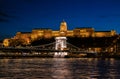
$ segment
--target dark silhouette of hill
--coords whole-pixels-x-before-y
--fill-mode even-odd
[[[113,41],[114,40],[118,37],[116,36],[112,37],[86,37],[82,38],[76,37],[68,37],[67,43],[68,42],[78,47],[82,48],[87,47],[85,48],[92,47],[106,47],[110,46]]]
[[[43,38],[32,42],[31,45],[34,46],[47,44],[54,42],[55,42],[55,39],[53,38],[49,38],[47,39]]]
[[[113,44],[113,41],[119,36],[114,36],[112,37],[83,37],[85,38],[81,37],[83,38],[77,37],[67,37],[67,42],[72,44],[80,48],[96,47],[107,47],[111,45],[112,42]],[[35,46],[38,45],[48,44],[54,42],[55,42],[55,38],[51,38],[47,39],[43,38],[32,42],[31,45]]]

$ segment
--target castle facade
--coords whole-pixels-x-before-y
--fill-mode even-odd
[[[8,38],[4,39],[3,44],[5,47],[12,46],[16,46],[21,44],[24,45],[30,45],[32,41],[39,40],[42,38],[48,39],[50,38],[62,36],[69,37],[77,37],[81,38],[90,37],[111,37],[117,35],[116,31],[115,30],[105,31],[95,31],[95,29],[91,27],[84,27],[76,28],[72,30],[68,30],[67,27],[67,23],[64,21],[62,21],[60,25],[60,30],[53,30],[49,28],[36,28],[31,31],[33,32],[17,32],[15,36],[12,38]]]

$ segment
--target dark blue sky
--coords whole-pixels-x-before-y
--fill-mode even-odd
[[[59,26],[61,21],[64,19],[68,24],[68,29],[72,29],[76,27],[92,27],[96,29],[97,31],[116,30],[118,34],[119,32],[120,34],[120,0],[0,0],[0,38],[3,38],[8,36],[11,37],[15,35],[17,31],[27,32],[31,32],[33,28],[50,28],[54,30],[59,30]]]

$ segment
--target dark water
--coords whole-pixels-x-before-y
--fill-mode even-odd
[[[33,59],[0,59],[0,79],[120,79],[120,60],[110,59],[106,59],[88,58],[71,58],[67,59],[63,58],[41,58],[35,59],[35,58]]]

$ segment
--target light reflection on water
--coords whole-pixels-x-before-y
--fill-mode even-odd
[[[106,59],[88,58],[67,58],[69,59],[63,58],[35,58],[33,59],[0,59],[0,79],[120,79],[120,60],[110,59]]]

